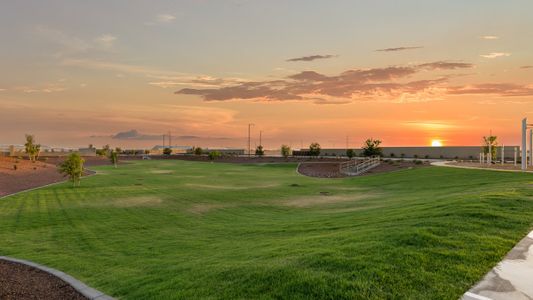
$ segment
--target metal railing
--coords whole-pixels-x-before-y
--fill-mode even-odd
[[[380,156],[374,156],[363,159],[363,161],[353,160],[348,161],[340,164],[339,167],[339,171],[344,174],[353,176],[362,174],[375,167],[379,165],[381,161]]]

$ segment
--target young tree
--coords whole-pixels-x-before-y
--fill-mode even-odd
[[[288,158],[291,154],[291,148],[287,145],[282,145],[281,148],[281,154],[284,158]]]
[[[165,155],[171,155],[172,151],[172,149],[167,147],[168,148],[164,148],[163,153]]]
[[[346,156],[350,159],[352,159],[355,155],[355,151],[352,149],[348,149],[346,152]]]
[[[41,145],[35,143],[35,139],[34,135],[28,134],[24,135],[26,136],[25,150],[28,155],[29,160],[33,162],[35,162],[40,152]]]
[[[483,152],[486,156],[489,152],[489,146],[490,144],[491,160],[494,161],[497,159],[497,147],[498,145],[497,136],[491,136],[493,135],[489,136],[484,136],[483,139]]]
[[[373,139],[374,138],[370,138],[365,141],[365,145],[363,147],[363,155],[367,157],[372,156],[382,156],[382,149],[378,146],[382,143],[381,140]]]
[[[312,156],[319,156],[320,154],[321,149],[320,144],[319,144],[315,142],[311,144],[310,143],[309,150],[309,155]]]
[[[255,155],[258,156],[263,156],[264,154],[263,146],[261,145],[257,146],[257,147],[255,151]]]
[[[194,155],[200,156],[201,154],[202,156],[203,151],[204,150],[200,147],[194,147],[193,150]]]
[[[80,180],[83,173],[83,169],[84,159],[77,153],[72,153],[59,167],[59,172],[69,177],[69,180],[73,182],[73,186],[80,185]]]
[[[109,156],[111,163],[115,166],[113,167],[117,168],[118,158],[118,151],[111,151],[111,152]]]

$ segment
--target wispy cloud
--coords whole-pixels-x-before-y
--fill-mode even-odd
[[[176,20],[176,16],[171,14],[166,13],[162,13],[157,15],[156,15],[152,21],[145,22],[145,25],[150,26],[160,24],[167,24],[172,23]]]
[[[488,40],[496,40],[500,38],[499,36],[491,35],[486,35],[478,37],[481,39]]]
[[[179,90],[176,94],[198,95],[207,101],[245,100],[268,101],[303,100],[322,104],[327,103],[344,103],[355,100],[369,100],[420,101],[438,99],[443,92],[448,79],[444,77],[422,80],[409,80],[410,76],[425,70],[450,70],[466,68],[472,68],[472,64],[441,61],[437,62],[406,66],[395,66],[383,68],[363,69],[355,69],[346,71],[334,76],[329,76],[313,71],[304,71],[279,80],[247,82],[225,87],[201,89],[195,88],[187,88]]]
[[[533,65],[524,65],[526,66],[522,66],[519,68],[524,69],[532,69],[533,67]]]
[[[102,47],[108,49],[112,48],[117,38],[117,37],[114,36],[110,34],[104,34],[94,39],[95,43],[96,43]]]
[[[419,49],[424,47],[422,46],[405,46],[401,47],[396,47],[380,49],[374,50],[377,52],[392,52],[401,51]]]
[[[309,55],[311,56],[306,56],[288,59],[285,61],[292,62],[298,62],[300,61],[307,62],[322,59],[327,59],[332,58],[337,56],[335,55]]]
[[[449,94],[482,94],[487,95],[512,96],[533,96],[533,86],[529,85],[522,85],[510,83],[487,83],[485,84],[478,84],[462,86],[454,87],[450,87],[448,91]]]
[[[499,52],[492,52],[492,53],[480,55],[481,57],[485,58],[492,59],[500,57],[506,57],[511,56],[511,53]]]
[[[6,91],[6,89],[2,88],[0,88],[0,92]]]
[[[133,128],[132,130],[121,132],[119,132],[111,136],[112,139],[125,140],[159,140],[163,137],[161,135],[147,134],[142,134]]]
[[[75,54],[84,53],[91,51],[106,51],[112,50],[116,37],[110,34],[103,34],[94,38],[81,38],[67,33],[61,30],[54,29],[46,26],[36,26],[35,32],[42,38],[50,42],[54,43],[60,47],[54,55],[54,56],[59,57]]]

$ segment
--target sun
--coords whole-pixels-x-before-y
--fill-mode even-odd
[[[440,140],[432,140],[431,142],[431,146],[434,147],[439,147],[443,146],[442,141]]]

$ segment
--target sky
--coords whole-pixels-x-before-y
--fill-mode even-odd
[[[494,0],[445,1],[411,0],[348,1],[278,0],[198,0],[166,1],[160,0],[86,1],[76,0],[20,1],[0,0],[0,144],[22,144],[26,133],[34,134],[42,145],[76,147],[91,144],[138,148],[162,144],[162,135],[171,132],[173,145],[247,147],[248,124],[252,124],[252,145],[258,145],[260,132],[265,149],[274,149],[285,143],[297,149],[318,141],[324,148],[359,148],[367,137],[381,139],[384,146],[426,146],[439,139],[444,145],[479,145],[483,136],[491,132],[499,138],[500,144],[519,145],[521,118],[533,118],[533,0],[498,1]]]

